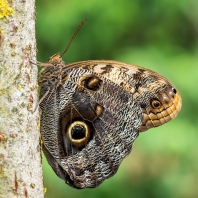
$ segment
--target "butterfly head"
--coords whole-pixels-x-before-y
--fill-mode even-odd
[[[48,59],[48,63],[50,63],[55,66],[57,65],[64,64],[64,61],[63,61],[61,56],[60,53],[57,53],[55,54]]]

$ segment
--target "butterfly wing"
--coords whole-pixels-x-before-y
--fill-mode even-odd
[[[43,142],[44,152],[47,157],[48,161],[58,176],[62,178],[68,184],[76,188],[89,188],[98,186],[106,179],[115,174],[122,161],[131,151],[133,143],[141,130],[142,125],[146,113],[150,107],[150,99],[159,97],[159,93],[171,89],[172,85],[164,78],[158,74],[140,67],[135,66],[113,61],[84,61],[54,68],[47,68],[42,72],[41,81],[41,98],[45,96],[40,105],[42,110],[41,121],[41,131]],[[157,114],[161,113],[158,108]],[[154,90],[153,85],[157,86]]]
[[[134,104],[132,95],[121,87],[101,75],[85,69],[79,68],[68,69],[67,80],[62,83],[58,88],[50,92],[45,98],[41,104],[42,113],[41,120],[41,131],[45,149],[49,155],[54,157],[51,163],[56,171],[58,166],[58,175],[71,185],[78,188],[92,187],[96,187],[107,178],[115,174],[123,158],[130,153],[133,143],[138,134],[138,129],[141,123],[141,115],[140,107]],[[90,133],[89,137],[82,146],[75,145],[68,135],[68,129],[71,124],[78,121],[83,122],[89,127]],[[85,82],[87,78],[92,78],[100,80],[100,84],[97,90],[89,89]]]

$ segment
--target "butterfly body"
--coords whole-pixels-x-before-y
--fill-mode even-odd
[[[141,67],[120,62],[107,60],[97,60],[83,61],[66,65],[57,53],[45,64],[40,66],[45,66],[41,73],[39,81],[41,88],[41,102],[40,107],[42,111],[41,120],[41,131],[43,142],[43,150],[49,163],[59,177],[63,179],[66,183],[76,188],[87,188],[96,187],[106,179],[115,174],[118,169],[121,162],[131,151],[134,140],[138,137],[139,133],[148,129],[165,123],[174,118],[178,113],[181,107],[181,99],[179,94],[174,87],[167,79],[155,72]]]

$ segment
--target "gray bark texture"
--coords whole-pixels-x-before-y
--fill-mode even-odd
[[[0,198],[40,198],[44,197],[41,159],[41,155],[39,125],[39,113],[38,109],[34,112],[33,112],[38,103],[37,66],[30,64],[30,61],[36,62],[36,51],[35,28],[35,0],[17,0],[13,1],[9,0],[8,4],[14,11],[13,15],[2,17],[0,12],[0,87]],[[1,7],[0,11],[4,10],[6,14],[5,7]]]

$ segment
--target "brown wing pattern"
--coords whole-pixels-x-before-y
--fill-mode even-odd
[[[81,61],[83,62],[74,63],[67,65],[61,62],[54,65],[52,61],[47,68],[46,66],[41,73],[40,81],[41,89],[41,102],[40,107],[42,111],[41,120],[41,131],[43,142],[43,150],[49,163],[59,177],[63,179],[68,184],[76,188],[87,188],[96,187],[106,179],[115,174],[121,162],[131,151],[133,143],[140,132],[167,122],[176,116],[181,107],[181,99],[179,93],[169,81],[160,75],[147,69],[136,66],[114,61]]]

